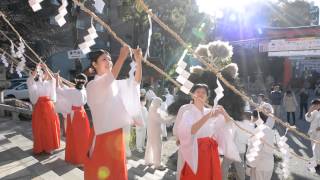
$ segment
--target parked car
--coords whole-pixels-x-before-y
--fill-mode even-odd
[[[14,98],[22,100],[28,100],[29,98],[28,90],[27,85],[27,83],[25,82],[20,82],[22,83],[18,83],[5,90],[4,91],[4,97],[7,98]]]

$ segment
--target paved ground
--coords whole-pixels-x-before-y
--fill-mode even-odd
[[[64,151],[65,143],[62,141],[60,150],[55,151],[53,155],[45,155],[35,156],[32,154],[31,127],[31,123],[27,121],[16,121],[5,119],[0,119],[0,180],[27,180],[31,179],[40,180],[79,180],[83,179],[83,171],[75,166],[68,164],[64,161]],[[153,168],[144,165],[143,155],[134,151],[133,153],[133,157],[129,159],[127,164],[129,177],[130,180],[142,179],[147,180],[157,180],[162,179],[175,180],[175,172],[171,170],[167,169],[164,171],[154,170]]]
[[[32,152],[31,129],[31,123],[28,121],[15,121],[7,119],[0,119],[0,179],[9,180],[13,179],[17,180],[42,179],[54,179],[74,180],[83,179],[83,171],[76,167],[66,163],[64,160],[64,143],[62,140],[62,147],[52,155],[33,156]],[[174,138],[170,136],[168,140],[164,142],[163,155],[162,160],[168,167],[168,169],[164,171],[159,171],[144,165],[143,154],[133,151],[133,157],[129,159],[127,164],[130,180],[140,179],[151,180],[163,179],[166,180],[171,180],[175,179],[176,155],[176,148]],[[293,157],[290,162],[291,179],[303,180],[306,179],[320,179],[319,172],[316,174],[312,174],[306,170],[306,163]],[[305,157],[310,156],[310,144],[305,140],[297,137],[290,133],[288,135],[290,145],[296,153]],[[299,121],[297,126],[304,131],[308,128],[308,124],[301,120]],[[272,179],[279,179],[277,173],[279,170],[279,164],[276,164],[274,174]],[[280,134],[283,134],[284,130],[280,128],[279,129]]]

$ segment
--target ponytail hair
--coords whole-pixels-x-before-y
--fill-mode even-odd
[[[88,80],[87,81],[87,76],[85,74],[81,73],[82,74],[78,74],[75,79],[75,84],[76,82],[75,88],[79,90],[82,90],[84,86],[87,82]]]

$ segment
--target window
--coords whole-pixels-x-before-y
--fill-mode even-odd
[[[78,29],[85,29],[86,25],[84,21],[80,19],[78,19],[76,23],[77,30]]]
[[[49,21],[50,24],[53,25],[58,25],[55,19],[55,16],[50,16]]]
[[[61,4],[57,1],[59,0],[50,0],[51,4],[59,6]]]
[[[19,86],[15,89],[18,90],[23,90],[27,89],[27,84],[23,84]]]
[[[96,31],[100,32],[104,32],[105,30],[103,26],[97,23],[96,26],[95,24]]]

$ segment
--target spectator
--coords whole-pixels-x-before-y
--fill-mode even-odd
[[[300,100],[300,119],[303,119],[303,109],[305,112],[305,114],[308,110],[308,101],[309,95],[305,88],[302,88],[299,94]]]
[[[275,116],[280,117],[281,117],[281,107],[282,93],[280,89],[280,86],[279,85],[275,85],[272,91],[271,92],[270,96],[271,104],[273,107],[275,114]]]
[[[292,124],[290,122],[290,114],[292,114],[293,120],[293,125],[295,125],[295,113],[298,105],[294,94],[291,90],[288,90],[285,94],[283,100],[283,104],[285,109],[287,113],[287,119],[288,123]]]

